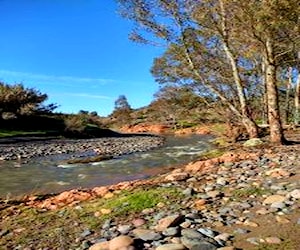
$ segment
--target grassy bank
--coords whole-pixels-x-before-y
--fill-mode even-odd
[[[118,221],[127,220],[146,209],[156,208],[161,203],[168,205],[183,196],[175,187],[157,187],[141,189],[141,188],[132,191],[126,191],[110,193],[104,198],[96,199],[81,203],[74,207],[66,207],[52,211],[48,211],[41,209],[28,207],[23,204],[14,206],[8,205],[4,203],[1,204],[2,208],[0,214],[2,219],[0,223],[1,233],[0,246],[5,247],[9,249],[17,246],[30,247],[34,249],[50,247],[52,249],[56,249],[64,247],[75,249],[74,248],[80,246],[79,240],[87,229],[95,236],[94,232],[99,232],[101,227],[106,220],[117,219]]]

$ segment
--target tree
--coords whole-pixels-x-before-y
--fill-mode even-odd
[[[130,115],[132,111],[132,110],[129,104],[125,95],[120,95],[116,100],[114,110],[111,116],[117,119],[121,124],[128,123],[130,120]]]
[[[159,113],[162,118],[162,121],[167,122],[172,122],[174,127],[181,126],[185,123],[193,123],[196,121],[203,120],[203,116],[201,120],[197,115],[203,114],[205,110],[207,110],[209,103],[208,98],[204,98],[196,94],[191,88],[185,87],[168,86],[164,86],[154,95],[155,99],[150,105],[154,113]]]
[[[115,110],[131,110],[131,108],[125,95],[120,95],[115,102]]]
[[[48,98],[47,94],[43,94],[39,91],[32,88],[26,88],[21,84],[10,85],[0,82],[0,115],[2,116],[3,113],[11,113],[17,116],[23,115],[27,115],[40,112],[50,112],[54,110],[57,106],[54,104],[45,105],[43,104]]]
[[[285,141],[281,123],[278,102],[277,82],[276,75],[278,66],[286,55],[292,53],[294,47],[299,45],[299,5],[297,0],[280,0],[276,1],[266,0],[259,1],[211,0],[194,1],[190,0],[175,0],[171,1],[163,0],[119,0],[122,15],[134,21],[135,25],[131,38],[135,41],[146,43],[157,43],[161,41],[165,43],[167,49],[163,56],[157,59],[153,72],[159,79],[161,83],[168,82],[193,85],[208,91],[228,106],[231,111],[242,121],[250,137],[258,137],[258,131],[257,126],[253,119],[250,102],[251,98],[250,93],[260,84],[265,83],[266,97],[268,108],[268,116],[270,127],[270,141],[281,144]],[[265,73],[257,77],[262,67]]]
[[[300,82],[300,66],[297,72],[297,78],[295,86],[294,104],[295,105],[294,118],[294,123],[296,126],[299,125],[300,113]]]
[[[239,33],[238,39],[243,40],[256,54],[260,54],[265,70],[265,80],[267,96],[268,110],[268,116],[270,128],[270,140],[275,143],[283,143],[285,140],[280,117],[278,101],[277,80],[276,75],[279,65],[286,63],[287,55],[294,54],[299,46],[299,42],[300,32],[299,28],[300,24],[300,8],[298,0],[280,0],[276,1],[266,0],[259,1],[253,0],[247,1],[236,1],[236,8],[230,10],[240,22],[235,26]]]
[[[157,39],[161,39],[165,41],[167,46],[166,52],[161,59],[156,60],[156,69],[153,70],[157,76],[159,67],[162,66],[161,75],[164,74],[168,82],[181,82],[191,84],[210,92],[217,97],[228,106],[235,115],[241,119],[248,132],[250,137],[258,137],[258,131],[256,123],[252,119],[246,95],[246,91],[244,85],[237,58],[230,45],[227,23],[228,23],[224,8],[221,1],[168,1],[162,0],[152,1],[142,0],[138,1],[128,0],[118,0],[122,7],[122,14],[135,22],[136,28],[131,36],[135,41],[144,42],[150,41],[143,37],[143,31],[150,33]],[[236,49],[243,50],[240,47]]]

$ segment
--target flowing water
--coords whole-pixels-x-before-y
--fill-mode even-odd
[[[147,178],[154,175],[165,172],[172,166],[177,166],[196,159],[200,154],[209,149],[210,145],[209,141],[211,136],[202,136],[192,135],[194,136],[167,137],[165,145],[162,147],[151,151],[131,154],[132,155],[126,155],[110,160],[99,162],[84,164],[60,164],[62,157],[58,156],[35,158],[24,164],[15,161],[0,162],[0,197],[7,198],[29,194],[55,193],[74,188],[86,188],[114,184],[123,181]]]

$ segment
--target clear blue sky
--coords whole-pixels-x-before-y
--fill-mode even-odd
[[[0,45],[0,80],[6,83],[22,83],[27,87],[33,87],[49,95],[49,102],[59,104],[58,112],[76,113],[80,110],[97,111],[99,115],[106,116],[112,112],[115,100],[122,94],[126,96],[130,105],[135,109],[149,104],[158,88],[149,71],[154,57],[159,55],[161,49],[137,44],[128,40],[128,35],[131,29],[131,23],[121,18],[117,13],[115,0],[0,0],[0,30],[1,34]]]

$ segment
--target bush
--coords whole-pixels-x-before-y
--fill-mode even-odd
[[[65,132],[67,135],[71,135],[82,134],[84,131],[86,127],[86,120],[80,115],[76,115],[72,116],[67,116],[64,120],[65,128]]]

